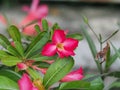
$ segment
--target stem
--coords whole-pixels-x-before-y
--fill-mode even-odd
[[[102,40],[102,45],[104,43],[116,34],[119,30],[116,30],[115,32],[106,39],[103,41]]]
[[[99,42],[100,42],[100,40],[96,33],[95,33],[93,29],[90,25],[91,24],[87,23],[88,26],[94,34]]]
[[[22,28],[22,29],[26,28],[26,27],[36,23],[38,22],[38,20],[34,20],[32,21],[29,23],[28,23],[20,28]]]

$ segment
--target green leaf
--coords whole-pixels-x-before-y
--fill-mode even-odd
[[[88,24],[88,18],[86,16],[82,16],[83,19],[86,24]]]
[[[78,81],[66,82],[61,84],[59,90],[66,89],[73,89],[71,90],[76,89],[88,89],[90,87],[90,83],[85,81],[84,81],[80,80],[82,81]]]
[[[92,76],[93,76],[93,79],[90,80],[90,78],[89,81],[91,84],[89,89],[87,90],[103,90],[104,86],[103,82],[100,76],[99,75],[94,77],[93,75],[86,75],[85,78],[88,78]]]
[[[83,38],[82,34],[77,33],[73,34],[70,34],[66,36],[72,38],[79,40],[79,41],[82,40],[83,40]]]
[[[7,56],[2,58],[1,57],[1,61],[4,65],[9,66],[13,66],[22,61],[22,60],[19,59],[19,58],[12,56]]]
[[[19,90],[18,85],[17,83],[10,79],[4,76],[0,76],[0,90]]]
[[[35,25],[35,29],[37,33],[40,33],[41,31],[39,25]]]
[[[55,59],[59,56],[55,55],[50,57],[41,55],[41,54],[38,55],[36,55],[30,58],[31,59],[37,61],[38,61],[51,60],[57,60]]]
[[[88,33],[88,31],[84,29],[84,27],[81,28],[83,29],[81,29],[83,33],[83,34],[85,37],[88,43],[90,49],[93,56],[93,58],[95,58],[97,53],[96,47],[92,39]]]
[[[109,90],[120,90],[120,79],[119,79],[114,82],[109,86]]]
[[[82,29],[83,34],[86,39],[90,49],[95,62],[96,62],[97,67],[100,72],[101,72],[102,69],[100,64],[98,60],[95,59],[97,54],[96,46],[95,45],[92,39],[88,33],[87,29],[86,31],[85,29],[82,25],[81,27],[82,27],[81,31]]]
[[[37,61],[39,62],[36,62],[33,64],[38,66],[36,67],[43,68],[47,68],[51,65],[48,63],[40,61]]]
[[[115,72],[111,72],[107,75],[109,76],[112,76],[118,78],[120,78],[120,71],[113,71]]]
[[[56,60],[56,62],[55,62],[48,68],[47,72],[44,77],[43,80],[43,85],[44,85],[46,89],[50,87],[52,85],[57,82],[61,79],[70,71],[74,64],[74,61],[72,57],[68,57],[70,58],[64,58]]]
[[[24,49],[21,43],[17,41],[13,42],[15,43],[15,47],[17,51],[18,51],[21,56],[24,56]]]
[[[37,37],[31,42],[27,49],[25,55],[26,53],[26,57],[30,57],[36,54],[37,53],[35,52],[40,53],[41,50],[44,45],[45,45],[49,38],[49,34],[46,32],[42,32],[40,33],[39,33]]]
[[[4,48],[8,48],[6,47],[11,44],[10,43],[9,41],[4,35],[0,34],[0,46],[1,44]]]
[[[41,78],[40,73],[35,70],[34,70],[30,68],[28,68],[27,71],[31,77],[35,80],[40,79],[42,80],[42,76]]]
[[[59,27],[58,23],[55,23],[52,27],[53,33],[55,29],[60,29],[60,25]]]
[[[111,44],[114,50],[117,54],[120,59],[120,53],[112,43]]]
[[[7,52],[15,56],[20,57],[20,55],[16,49],[17,48],[12,47],[14,46],[9,45],[7,48],[8,51]]]
[[[17,41],[21,43],[21,35],[18,29],[15,25],[11,25],[8,30],[11,37],[12,37],[13,41]]]
[[[120,49],[117,50],[119,51],[115,53],[115,54],[111,56],[108,66],[108,68],[117,60],[118,56],[118,52],[120,53]]]
[[[22,77],[17,73],[11,70],[6,69],[2,69],[1,71],[0,69],[0,76],[4,76],[9,78],[10,79],[11,79],[16,82]]]
[[[48,31],[48,29],[49,29],[47,20],[43,19],[42,20],[42,27],[44,31]]]
[[[8,54],[6,51],[0,50],[0,59],[7,56]]]

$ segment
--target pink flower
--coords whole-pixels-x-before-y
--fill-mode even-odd
[[[68,74],[63,78],[59,81],[64,82],[69,82],[73,81],[80,80],[84,77],[83,74],[83,70],[81,66],[78,70],[73,71]]]
[[[30,18],[29,19],[37,20],[43,18],[47,16],[48,12],[48,6],[46,5],[39,5],[41,6],[38,5],[40,0],[32,0],[32,2],[31,7],[25,5],[25,7],[24,5],[22,9],[27,12],[28,12],[28,16],[27,17],[29,16]]]
[[[48,13],[48,6],[46,5],[42,5],[38,6],[39,2],[39,0],[33,0],[32,4],[30,8],[28,6],[24,6],[23,9],[23,10],[28,12],[28,14],[22,21],[20,25],[21,26],[22,26],[26,25],[32,21],[36,20],[36,24],[38,24],[42,29],[41,25],[42,27],[41,22],[42,18],[46,17]],[[33,25],[30,25],[24,28],[22,32],[23,32],[23,34],[30,36],[34,36],[38,33],[35,31],[34,25],[35,27],[35,24],[31,24]]]
[[[26,70],[28,67],[26,64],[22,63],[18,63],[17,66],[19,70]]]
[[[4,24],[5,24],[6,26],[7,22],[5,18],[1,13],[0,15],[0,21]]]
[[[76,55],[75,54],[73,51],[78,45],[78,40],[71,38],[66,38],[65,32],[62,30],[55,30],[53,35],[52,38],[52,42],[51,43],[47,43],[43,48],[42,53],[42,55],[48,56],[52,56],[56,54],[57,52],[59,56],[59,57],[64,58],[62,57],[67,57],[72,55]]]
[[[18,81],[18,83],[20,90],[38,90],[36,87],[35,88],[32,82],[27,74],[23,74],[22,78]]]

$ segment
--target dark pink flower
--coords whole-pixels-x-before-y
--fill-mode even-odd
[[[26,70],[28,67],[26,64],[22,63],[18,63],[17,66],[19,70]]]
[[[83,74],[83,70],[81,66],[80,68],[67,74],[67,75],[59,81],[64,82],[68,82],[80,80],[84,77]]]
[[[36,87],[35,88],[32,82],[27,74],[23,74],[22,78],[18,81],[18,83],[20,90],[38,90]]]
[[[52,56],[56,54],[57,52],[59,56],[59,57],[64,58],[62,57],[67,57],[71,55],[75,55],[76,54],[72,51],[78,46],[78,40],[71,38],[66,38],[65,32],[62,30],[55,30],[53,35],[52,38],[52,42],[51,43],[47,43],[43,48],[42,53],[42,55],[48,56]]]

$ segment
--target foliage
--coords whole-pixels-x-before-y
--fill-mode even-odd
[[[111,72],[110,69],[111,65],[116,61],[119,56],[120,59],[120,49],[118,49],[112,44],[114,43],[109,43],[110,38],[114,36],[118,31],[119,30],[117,30],[110,35],[107,39],[103,39],[102,35],[101,34],[97,35],[90,25],[88,19],[84,15],[83,19],[84,21],[94,34],[96,37],[98,41],[100,46],[100,50],[97,50],[96,46],[93,40],[84,26],[81,26],[82,34],[80,33],[76,33],[70,34],[66,31],[64,30],[56,23],[52,25],[48,25],[51,24],[45,19],[41,19],[40,26],[37,20],[39,18],[35,18],[35,20],[24,25],[21,33],[20,30],[22,28],[19,28],[15,25],[11,25],[7,28],[10,40],[5,36],[2,34],[0,34],[0,46],[2,47],[0,51],[0,90],[22,90],[25,88],[27,89],[25,90],[29,90],[29,88],[32,90],[52,90],[50,89],[57,90],[84,90],[82,89],[89,90],[102,90],[107,89],[111,90],[114,88],[120,88],[120,71],[115,71]],[[92,55],[94,60],[93,60],[96,64],[98,70],[98,74],[84,74],[83,71],[84,71],[82,67],[76,70],[72,70],[74,66],[75,61],[73,57],[75,54],[74,50],[78,47],[78,45],[79,41],[83,40],[83,36],[84,37],[88,43]],[[108,88],[104,83],[104,80],[109,76],[110,77],[115,77],[117,81],[113,82]],[[29,29],[26,33],[26,28],[30,26],[33,26],[28,29],[32,28],[33,31],[29,31]],[[111,46],[112,46],[115,53],[111,54]],[[106,44],[105,48],[102,44]],[[26,84],[25,86],[24,88],[24,84]],[[36,15],[38,14],[33,13]]]

